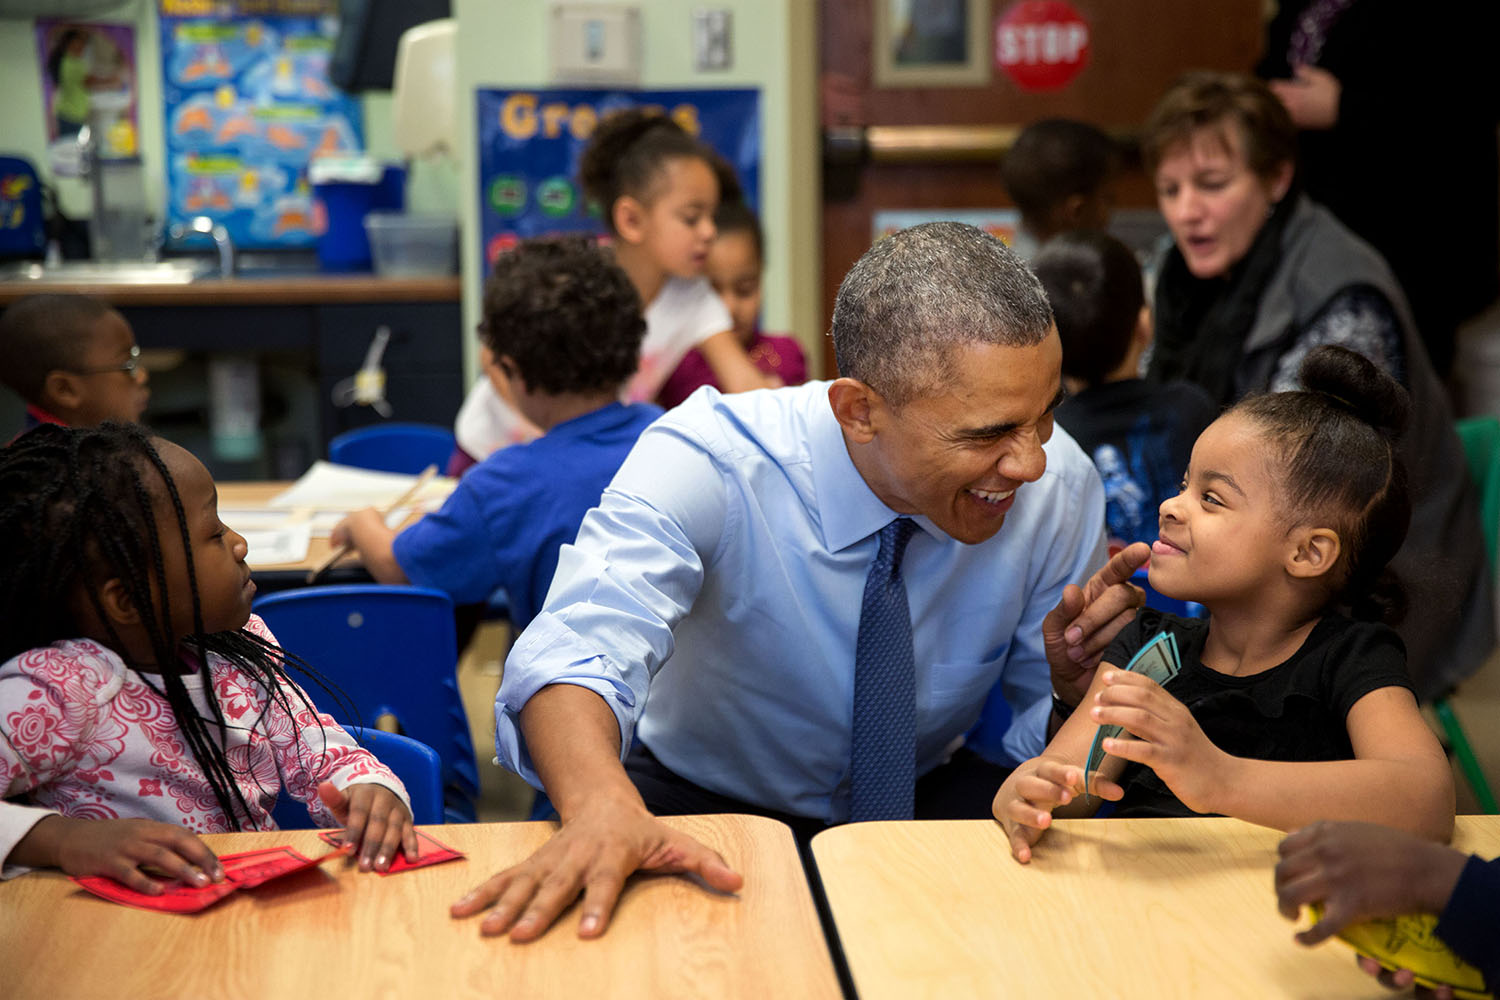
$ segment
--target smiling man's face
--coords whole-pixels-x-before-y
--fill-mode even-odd
[[[973,342],[954,349],[948,360],[953,375],[937,389],[895,408],[877,399],[870,415],[873,438],[860,471],[881,501],[899,513],[923,515],[951,537],[969,544],[981,543],[999,532],[1020,488],[1042,477],[1047,462],[1043,447],[1052,434],[1054,409],[1061,400],[1061,346],[1055,328],[1037,345],[1018,347]]]

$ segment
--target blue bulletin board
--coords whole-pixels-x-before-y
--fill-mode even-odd
[[[328,66],[337,26],[332,0],[159,0],[167,175],[167,225],[205,214],[224,224],[237,244],[254,248],[310,247],[322,229],[307,180],[307,165],[316,154],[359,151],[363,142],[360,104],[329,83]]]
[[[480,233],[486,270],[497,254],[528,237],[567,231],[605,232],[597,208],[586,204],[576,180],[579,159],[598,121],[613,110],[640,105],[656,106],[722,155],[735,167],[750,206],[758,205],[761,142],[759,91],[754,89],[629,91],[565,89],[525,90],[480,89],[475,92],[478,121]]]

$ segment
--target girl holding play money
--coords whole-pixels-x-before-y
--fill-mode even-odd
[[[1410,514],[1405,474],[1394,444],[1409,407],[1404,389],[1361,355],[1327,345],[1311,352],[1299,370],[1304,390],[1250,396],[1212,423],[1196,441],[1180,494],[1163,502],[1149,569],[1150,586],[1166,596],[1201,603],[1209,617],[1195,620],[1144,608],[1108,649],[1085,697],[1040,756],[1020,765],[1001,787],[992,805],[1018,861],[1027,862],[1052,817],[1092,815],[1102,799],[1116,802],[1114,816],[1226,815],[1287,831],[1322,818],[1368,820],[1446,842],[1454,819],[1454,794],[1449,762],[1421,716],[1407,676],[1403,645],[1386,620],[1397,620],[1402,602],[1398,585],[1383,571],[1405,537]],[[1171,638],[1142,657],[1166,683],[1122,666],[1164,630]],[[1101,725],[1125,730],[1102,738],[1103,766],[1085,775],[1091,743]],[[1181,670],[1162,669],[1158,651],[1176,645]]]

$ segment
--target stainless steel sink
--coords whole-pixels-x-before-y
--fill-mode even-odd
[[[205,261],[187,260],[169,260],[160,262],[138,261],[68,261],[49,267],[33,261],[0,267],[0,282],[28,282],[40,284],[76,283],[81,284],[186,284],[214,272],[213,266]]]

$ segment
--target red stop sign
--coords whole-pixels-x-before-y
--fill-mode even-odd
[[[1063,87],[1074,79],[1088,60],[1090,27],[1065,0],[1021,0],[1012,5],[997,19],[995,29],[995,60],[998,67],[1011,76],[1023,90],[1049,90]]]

